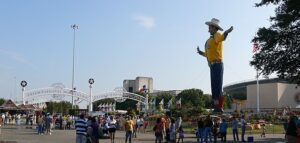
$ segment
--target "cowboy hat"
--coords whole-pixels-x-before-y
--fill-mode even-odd
[[[205,22],[205,24],[210,25],[217,27],[220,31],[224,31],[223,30],[219,25],[219,21],[220,22],[218,19],[214,18],[212,18],[211,21]]]

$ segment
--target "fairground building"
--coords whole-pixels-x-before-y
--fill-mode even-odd
[[[263,79],[259,80],[259,85],[256,80],[250,81],[241,82],[229,85],[224,86],[224,90],[227,94],[232,95],[237,95],[237,94],[246,96],[246,101],[233,104],[233,109],[240,110],[249,111],[262,111],[260,112],[268,111],[276,109],[281,110],[288,107],[293,110],[298,110],[300,107],[300,87],[295,84],[291,84],[283,80],[276,78],[271,79]]]

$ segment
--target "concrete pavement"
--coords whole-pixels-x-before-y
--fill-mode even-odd
[[[75,130],[54,130],[52,134],[53,135],[38,135],[35,129],[27,129],[26,126],[18,126],[10,125],[8,126],[2,126],[1,130],[0,139],[0,143],[75,143]],[[265,142],[280,143],[284,142],[284,135],[282,134],[268,134],[267,133],[266,138],[262,138],[258,135],[253,135],[254,137],[254,142]],[[136,138],[133,139],[133,143],[154,143],[154,134],[152,133],[139,133]],[[124,143],[125,137],[125,133],[122,131],[118,131],[117,130],[115,143]],[[192,134],[186,134],[185,136],[184,143],[196,143],[196,139],[194,135]],[[100,143],[110,143],[110,139],[102,139],[101,138]],[[228,142],[232,142],[232,135],[227,135],[227,138]]]

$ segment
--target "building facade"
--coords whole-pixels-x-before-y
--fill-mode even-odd
[[[291,84],[283,80],[282,80],[276,78],[272,79],[266,79],[260,80],[258,85],[259,89],[259,108],[262,109],[269,109],[289,107],[294,108],[299,108],[300,102],[300,88],[299,86],[298,88],[296,84]],[[246,100],[243,105],[239,105],[239,109],[246,110],[257,110],[257,87],[256,80],[251,81],[241,82],[225,86],[223,90],[228,94],[231,95],[239,95],[246,96]]]
[[[148,93],[153,93],[153,81],[152,77],[136,77],[136,79],[134,80],[124,80],[123,83],[123,88],[127,90],[129,92],[138,92],[145,87]]]
[[[268,84],[263,84],[259,85],[259,108],[281,108],[286,107],[297,108],[300,103],[300,88],[296,88],[296,84],[280,83],[266,83]],[[255,84],[256,85],[251,85],[247,86],[247,101],[246,108],[257,108],[257,85]]]

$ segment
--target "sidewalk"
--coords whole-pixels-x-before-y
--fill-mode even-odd
[[[36,131],[33,129],[26,129],[26,126],[16,126],[10,125],[12,126],[6,126],[2,127],[2,131],[0,135],[0,143],[75,143],[75,130],[54,130],[52,134],[53,135],[38,135]],[[258,135],[253,135],[254,139],[254,142],[263,142],[267,143],[269,142],[276,143],[280,143],[284,142],[284,135],[282,134],[268,134],[267,133],[266,138],[262,138]],[[154,134],[152,133],[138,133],[137,138],[133,138],[133,143],[153,143],[154,141]],[[117,130],[115,143],[124,143],[125,141],[125,133],[122,131],[118,131]],[[184,143],[197,143],[197,139],[196,139],[194,134],[186,134],[185,136]],[[110,139],[102,139],[101,138],[100,143],[110,143]],[[228,135],[227,138],[227,142],[233,142],[232,139],[232,135]],[[247,134],[245,137],[247,138]],[[217,141],[220,142],[220,140]]]

